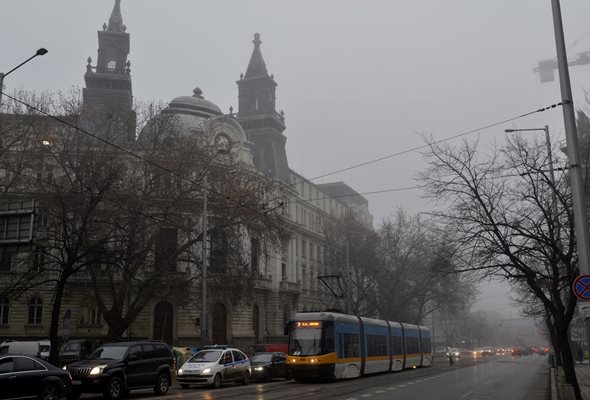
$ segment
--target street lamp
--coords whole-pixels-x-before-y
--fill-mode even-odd
[[[557,205],[557,199],[555,182],[554,167],[552,153],[549,131],[548,127],[546,124],[543,128],[537,128],[515,129],[505,129],[505,132],[508,133],[528,131],[545,131],[545,139],[546,145],[549,164],[549,170],[551,182],[553,186],[553,211],[556,219],[558,214]]]
[[[14,71],[30,61],[35,57],[45,55],[48,51],[47,49],[43,48],[39,48],[34,55],[33,55],[12,69],[5,73],[0,73],[0,105],[1,107],[2,97],[3,83],[4,77],[5,77]]]
[[[538,128],[516,129],[505,129],[505,132],[508,133],[528,131],[545,131],[545,138],[547,150],[550,169],[550,178],[554,187],[555,185],[555,181],[553,163],[552,153],[550,139],[549,130],[547,125],[543,128]]]

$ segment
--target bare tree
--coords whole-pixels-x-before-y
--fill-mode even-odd
[[[534,297],[544,311],[553,346],[562,359],[567,382],[573,386],[578,400],[580,395],[567,333],[576,305],[576,298],[568,289],[579,272],[575,243],[570,191],[563,174],[555,183],[551,178],[551,171],[544,145],[535,140],[529,142],[521,136],[508,137],[505,145],[486,156],[480,154],[477,143],[464,142],[455,148],[447,144],[432,144],[426,155],[430,167],[420,176],[431,197],[441,202],[442,210],[434,213],[448,228],[448,237],[455,249],[460,269],[480,277],[500,277]]]

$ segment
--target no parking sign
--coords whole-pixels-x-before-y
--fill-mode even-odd
[[[574,281],[572,285],[572,289],[574,293],[580,300],[585,301],[590,301],[590,275],[584,274],[577,277]]]

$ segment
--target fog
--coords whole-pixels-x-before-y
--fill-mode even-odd
[[[262,51],[268,69],[277,82],[277,108],[285,111],[288,160],[291,168],[309,178],[321,177],[316,182],[342,180],[367,197],[377,224],[400,207],[413,214],[429,210],[434,206],[424,199],[414,176],[424,167],[420,154],[414,151],[335,174],[330,173],[422,146],[421,132],[438,140],[475,130],[469,137],[491,143],[502,140],[505,128],[533,128],[548,125],[554,141],[564,140],[562,111],[560,107],[485,129],[481,129],[561,101],[558,81],[540,83],[539,74],[532,71],[539,61],[555,57],[555,45],[550,1],[528,0],[420,0],[390,1],[313,0],[279,1],[122,0],[123,20],[131,37],[131,71],[135,99],[169,102],[175,96],[188,95],[199,85],[205,97],[227,112],[231,106],[237,111],[237,79],[245,71],[252,49],[253,33],[261,33]],[[114,1],[64,0],[2,0],[0,71],[9,71],[43,46],[50,52],[9,75],[4,82],[8,93],[16,89],[57,91],[82,86],[87,56],[96,59],[97,31],[108,20]],[[590,49],[590,3],[586,0],[562,1],[563,19],[569,58]],[[483,285],[479,308],[492,307],[505,314],[513,313],[504,285]],[[577,65],[570,68],[575,107],[586,109],[585,92],[590,82],[590,65]]]

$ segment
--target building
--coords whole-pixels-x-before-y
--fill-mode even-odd
[[[207,303],[208,326],[207,341],[244,347],[257,342],[284,342],[284,326],[294,312],[335,307],[335,299],[317,278],[331,273],[326,239],[322,229],[326,221],[354,213],[363,224],[372,225],[367,201],[343,182],[315,184],[289,168],[286,152],[285,116],[276,110],[276,80],[268,72],[262,55],[260,35],[254,34],[253,51],[245,72],[237,82],[239,105],[237,112],[225,114],[197,88],[189,95],[175,97],[158,117],[169,118],[175,123],[174,134],[185,137],[212,134],[218,148],[234,144],[240,162],[251,167],[251,172],[271,179],[273,187],[268,207],[281,209],[283,222],[290,234],[280,249],[263,250],[256,237],[249,238],[250,268],[257,270],[252,283],[252,295],[241,301],[231,301],[221,286],[211,285]],[[109,21],[98,34],[99,49],[96,64],[89,58],[84,77],[83,106],[75,121],[85,131],[94,133],[98,138],[86,138],[89,149],[100,139],[116,144],[129,145],[139,153],[156,140],[174,142],[174,135],[154,137],[153,125],[148,124],[136,138],[136,117],[133,107],[131,71],[129,59],[130,36],[123,22],[119,0],[115,2]],[[201,282],[193,281],[181,290],[194,301],[180,302],[170,296],[155,296],[148,301],[123,335],[132,338],[162,339],[172,345],[188,345],[201,343]],[[77,272],[70,278],[64,294],[58,328],[60,337],[104,337],[109,331],[97,305],[97,299],[92,299],[93,278],[89,273]],[[5,296],[0,299],[0,338],[47,337],[51,316],[48,310],[54,295],[52,285],[43,285],[15,299]],[[0,269],[0,288],[9,286],[16,274],[11,269],[11,260],[18,251],[33,252],[43,228],[34,196],[25,196],[28,202],[6,202],[0,212],[0,221],[4,226],[2,265]],[[180,234],[176,229],[163,227],[159,232],[159,245],[155,245],[153,269],[158,269],[159,253],[176,252]],[[168,273],[182,281],[189,264],[175,259]],[[224,246],[223,235],[211,232],[211,258]],[[11,247],[10,240],[34,244],[21,250]],[[129,299],[123,298],[121,308],[128,307]],[[101,285],[116,285],[105,278]],[[53,121],[50,129],[60,129]],[[24,215],[15,222],[15,215]],[[198,245],[191,249],[198,253]],[[200,221],[203,215],[194,215]]]

